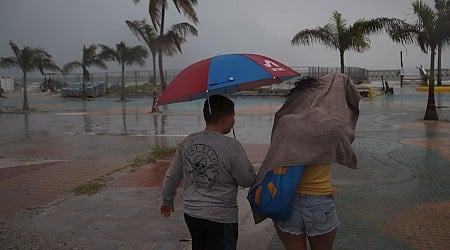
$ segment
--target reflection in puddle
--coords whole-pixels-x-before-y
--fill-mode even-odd
[[[202,114],[203,100],[165,105],[161,106],[161,113],[150,113],[152,98],[131,98],[126,102],[118,102],[112,99],[99,99],[82,102],[70,99],[51,98],[51,103],[43,103],[48,97],[39,97],[42,99],[33,99],[37,106],[45,104],[52,107],[52,112],[32,112],[30,117],[20,114],[2,114],[1,124],[3,129],[8,129],[9,133],[0,135],[2,140],[19,136],[30,136],[50,131],[53,135],[76,134],[146,136],[152,141],[156,140],[160,143],[181,141],[188,134],[204,129],[203,112]],[[235,130],[237,139],[244,143],[269,143],[274,114],[284,102],[286,98],[263,96],[237,97],[231,98],[235,102],[236,112],[236,119]],[[398,91],[394,96],[380,96],[371,100],[363,100],[360,105],[361,109],[361,120],[358,125],[360,130],[366,130],[379,129],[383,124],[372,122],[373,117],[369,114],[386,115],[391,115],[394,120],[392,124],[397,124],[403,128],[410,126],[415,121],[421,120],[425,111],[426,95],[414,93],[402,94]],[[441,108],[439,112],[438,133],[444,133],[449,127],[450,113],[448,108]],[[439,106],[450,106],[450,94],[445,94],[435,95]],[[410,129],[425,129],[422,122],[419,127]],[[9,105],[8,100],[2,100],[2,105]]]
[[[126,102],[122,102],[122,118],[123,130],[123,134],[126,135],[127,133],[126,115]]]
[[[92,133],[92,126],[90,117],[87,113],[86,102],[82,102],[83,106],[83,116],[84,132],[87,133]]]
[[[29,125],[28,118],[28,114],[29,116],[28,112],[25,112],[24,115],[24,136],[28,138],[29,137],[30,137]]]

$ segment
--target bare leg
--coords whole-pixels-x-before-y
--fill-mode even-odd
[[[296,235],[284,232],[281,230],[279,228],[276,224],[274,224],[276,231],[286,250],[306,250],[306,238],[304,234],[300,235]]]
[[[308,240],[312,250],[331,250],[333,247],[333,243],[335,239],[337,231],[337,229],[325,234],[316,236],[308,237]]]

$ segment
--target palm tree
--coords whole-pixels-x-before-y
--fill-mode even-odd
[[[405,22],[398,23],[390,27],[389,33],[393,41],[405,44],[418,44],[424,53],[430,53],[430,64],[428,100],[424,120],[438,120],[438,117],[435,105],[434,84],[434,80],[435,58],[436,50],[439,45],[449,41],[449,36],[448,32],[442,32],[449,27],[438,17],[438,13],[434,11],[429,5],[420,0],[412,3],[414,13],[417,18],[416,22],[412,24]]]
[[[150,78],[149,82],[152,83],[153,96],[152,113],[159,111],[156,105],[157,96],[156,83],[156,57],[159,46],[160,43],[156,32],[153,27],[146,23],[144,18],[142,21],[134,20],[136,21],[125,21],[131,31],[134,33],[137,38],[145,43],[151,52],[153,69],[153,77]]]
[[[442,25],[442,27],[450,27],[450,1],[444,0],[435,0],[435,9],[437,10],[438,16],[439,19],[446,24]],[[442,85],[442,69],[441,65],[442,57],[442,50],[444,46],[450,44],[448,40],[445,45],[445,41],[443,44],[439,44],[437,48],[438,57],[437,61],[438,65],[437,76],[437,84],[438,86]],[[441,31],[444,32],[450,32],[448,28]]]
[[[153,26],[157,32],[159,28],[159,37],[163,37],[164,35],[165,13],[168,6],[168,0],[149,0],[149,8],[148,6],[149,13]],[[197,5],[198,1],[196,0],[172,0],[178,12],[183,14],[196,25],[198,22],[198,18],[193,6]],[[166,87],[166,84],[164,75],[163,62],[163,47],[161,46],[158,50],[158,61],[160,74],[161,84],[163,91]],[[132,0],[136,4],[140,2],[140,0]]]
[[[157,36],[152,27],[143,20],[141,21],[126,21],[127,25],[140,40],[144,41],[149,48],[152,54],[153,64],[153,72],[154,94],[152,112],[156,111],[156,64],[155,57],[157,53],[159,54],[161,50],[165,55],[172,56],[178,53],[178,52],[182,53],[181,46],[186,40],[186,36],[191,34],[197,36],[198,33],[195,27],[188,23],[180,23],[173,25],[167,33],[162,36]],[[161,87],[163,91],[166,88],[161,79]],[[161,73],[161,67],[160,69],[160,75]]]
[[[44,50],[45,49],[30,47],[23,47],[21,50],[14,42],[10,41],[9,44],[14,54],[14,56],[4,58],[3,56],[0,60],[0,67],[9,68],[18,67],[22,70],[23,74],[23,92],[24,96],[23,105],[23,110],[29,110],[29,107],[27,91],[27,73],[38,70],[44,75],[44,69],[55,71],[62,71],[54,62],[51,55]]]
[[[125,100],[125,78],[124,80],[125,72],[125,65],[132,65],[136,63],[141,66],[145,65],[145,60],[148,56],[148,51],[142,46],[127,47],[123,41],[115,45],[117,46],[115,49],[109,47],[105,45],[98,45],[101,47],[103,56],[106,60],[110,60],[117,61],[121,67],[121,101]]]
[[[159,61],[159,68],[161,80],[161,85],[163,90],[165,90],[167,85],[164,78],[164,72],[162,66],[162,53],[168,56],[172,56],[178,53],[182,53],[181,45],[185,42],[188,35],[198,36],[198,32],[196,28],[192,25],[186,22],[172,25],[170,29],[164,34],[158,37],[160,44],[158,54],[159,58],[158,63]]]
[[[82,97],[84,101],[86,98],[86,81],[90,81],[90,74],[87,68],[94,66],[103,69],[108,69],[105,62],[105,58],[99,53],[97,53],[97,45],[91,44],[88,48],[83,44],[83,53],[81,61],[73,61],[68,63],[63,66],[63,70],[65,74],[70,72],[76,68],[81,68],[83,73],[82,92]]]
[[[186,41],[186,37],[189,35],[197,36],[198,32],[196,28],[192,25],[186,22],[172,25],[170,29],[164,34],[158,37],[160,45],[159,50],[164,54],[168,56],[172,56],[178,53],[182,53],[181,45]],[[165,90],[165,85],[164,88]]]
[[[377,18],[368,20],[364,19],[359,19],[352,25],[347,25],[346,20],[342,18],[342,14],[336,11],[332,15],[331,22],[322,27],[318,27],[313,29],[304,29],[295,34],[291,41],[291,45],[306,45],[308,46],[317,43],[323,44],[327,47],[338,50],[340,57],[340,63],[341,73],[345,73],[344,54],[346,50],[353,50],[361,53],[369,49],[370,49],[370,41],[366,36],[372,33],[377,33],[396,20],[392,18]]]

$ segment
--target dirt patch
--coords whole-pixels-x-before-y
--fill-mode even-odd
[[[154,163],[143,166],[127,174],[114,179],[108,182],[107,186],[115,188],[122,187],[160,187],[164,178],[166,171],[170,164],[171,160],[165,160],[163,161],[158,161]]]

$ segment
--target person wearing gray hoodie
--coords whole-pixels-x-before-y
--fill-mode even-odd
[[[255,169],[248,159],[242,145],[234,138],[226,136],[234,126],[235,120],[234,103],[226,97],[214,94],[205,100],[203,111],[206,126],[205,130],[194,133],[185,138],[179,146],[167,171],[162,186],[162,194],[161,215],[168,218],[174,210],[173,202],[179,185],[183,180],[183,189],[184,217],[192,238],[192,250],[207,249],[221,250],[236,249],[238,237],[238,215],[237,194],[239,186],[246,187],[253,185],[256,179]]]

